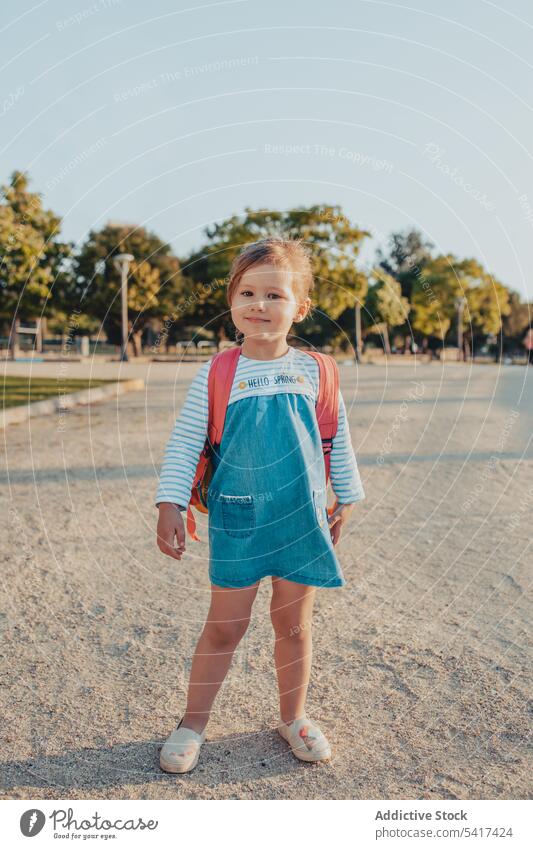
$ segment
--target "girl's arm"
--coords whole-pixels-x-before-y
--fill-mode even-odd
[[[202,365],[191,382],[184,404],[176,421],[170,438],[166,446],[155,502],[156,506],[160,503],[167,502],[186,508],[189,502],[195,473],[199,458],[205,443],[208,425],[208,375],[212,358]]]
[[[330,459],[330,477],[333,490],[338,504],[353,503],[362,500],[366,497],[358,469],[350,434],[343,396],[339,388],[339,406],[338,429],[333,441]]]
[[[336,546],[340,538],[343,525],[349,518],[355,502],[363,500],[366,496],[361,481],[351,440],[343,397],[339,388],[339,408],[338,429],[333,441],[330,459],[330,477],[336,500],[328,520],[333,545]]]

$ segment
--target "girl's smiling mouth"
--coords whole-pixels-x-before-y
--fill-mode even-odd
[[[246,320],[254,322],[268,322],[271,320],[261,318],[259,317],[247,317]]]

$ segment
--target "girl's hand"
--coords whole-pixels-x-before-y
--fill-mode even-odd
[[[328,523],[331,533],[331,538],[334,546],[336,546],[341,536],[342,527],[347,520],[353,509],[355,503],[349,503],[339,504],[336,500],[332,512],[328,517]]]
[[[163,502],[158,505],[159,509],[159,517],[157,527],[157,543],[158,547],[162,553],[175,559],[180,560],[183,552],[185,551],[185,525],[180,511],[176,505],[171,503]],[[173,545],[176,537],[177,546]]]

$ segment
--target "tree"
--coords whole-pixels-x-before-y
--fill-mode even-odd
[[[0,203],[0,317],[11,322],[10,347],[12,357],[16,355],[17,336],[16,331],[19,321],[54,315],[55,303],[60,301],[64,279],[63,274],[65,263],[71,252],[71,245],[59,240],[61,219],[51,211],[43,208],[40,194],[28,191],[28,177],[23,172],[13,171],[9,184],[1,186],[2,196]],[[53,302],[52,289],[55,283]]]
[[[533,320],[533,304],[522,302],[519,293],[511,291],[509,297],[509,312],[504,316],[503,323],[503,333],[506,340],[516,347],[520,345],[526,330]]]
[[[455,298],[463,294],[460,281],[453,268],[459,266],[459,261],[452,255],[441,255],[426,263],[423,273],[417,277],[413,284],[411,299],[412,313],[412,326],[425,336],[436,336],[443,343],[450,327],[455,313]]]
[[[384,349],[387,354],[391,353],[389,334],[389,329],[404,323],[409,313],[409,300],[402,296],[400,283],[391,275],[380,268],[376,268],[371,272],[371,277],[375,282],[369,288],[366,300],[364,313],[367,332],[380,332],[383,336]]]
[[[232,261],[245,244],[267,237],[301,238],[312,250],[315,285],[313,296],[315,307],[305,324],[307,337],[318,341],[335,336],[339,330],[333,324],[349,307],[353,310],[355,299],[364,300],[368,284],[365,273],[357,270],[356,264],[362,241],[371,233],[360,229],[344,216],[339,206],[314,206],[307,208],[301,207],[287,211],[255,210],[246,207],[244,216],[234,216],[206,230],[207,243],[183,261],[182,271],[195,285],[202,284],[195,307],[195,314],[204,325],[209,327],[220,336],[235,334],[226,297],[226,283]]]
[[[510,293],[507,287],[494,277],[483,270],[479,263],[473,260],[476,276],[471,279],[471,284],[466,293],[469,315],[464,317],[465,328],[472,338],[477,335],[497,334],[502,329],[502,317],[510,313],[510,305],[509,301]]]
[[[170,247],[144,228],[109,223],[101,231],[92,231],[74,260],[69,297],[71,308],[81,308],[101,322],[110,341],[118,345],[121,340],[121,300],[120,296],[121,278],[112,260],[115,255],[121,253],[131,253],[135,258],[130,267],[128,279],[128,320],[134,355],[141,353],[141,335],[148,322],[155,318],[163,319],[172,314],[171,323],[177,319],[186,293],[178,259],[172,255]]]
[[[380,248],[376,251],[377,263],[385,272],[395,278],[401,284],[402,296],[410,300],[413,287],[419,275],[423,273],[424,267],[432,260],[433,243],[428,240],[416,229],[394,232],[389,236],[388,249],[386,253]]]
[[[476,334],[490,334],[499,332],[501,325],[501,319],[509,310],[509,290],[484,269],[478,261],[470,258],[459,260],[451,254],[437,256],[425,265],[424,273],[417,278],[412,292],[413,327],[424,334],[438,337],[443,343],[454,321],[456,313],[456,298],[466,298],[466,307],[463,312],[463,325],[465,346],[470,347]]]
[[[467,324],[465,335],[465,344],[474,350],[474,340],[480,336],[501,334],[503,317],[509,313],[511,308],[509,302],[510,292],[504,285],[493,276],[486,272],[478,262],[470,259],[470,267],[473,272],[470,286],[466,293],[468,309],[468,316],[463,315],[463,328]],[[503,341],[500,337],[499,352],[503,347]]]

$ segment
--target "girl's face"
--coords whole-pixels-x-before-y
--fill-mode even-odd
[[[299,303],[292,285],[293,274],[290,270],[275,267],[269,264],[255,265],[245,272],[234,292],[231,303],[231,316],[235,325],[246,337],[250,336],[267,341],[280,336],[286,337],[294,321],[300,321],[305,317],[311,304],[309,296]]]

